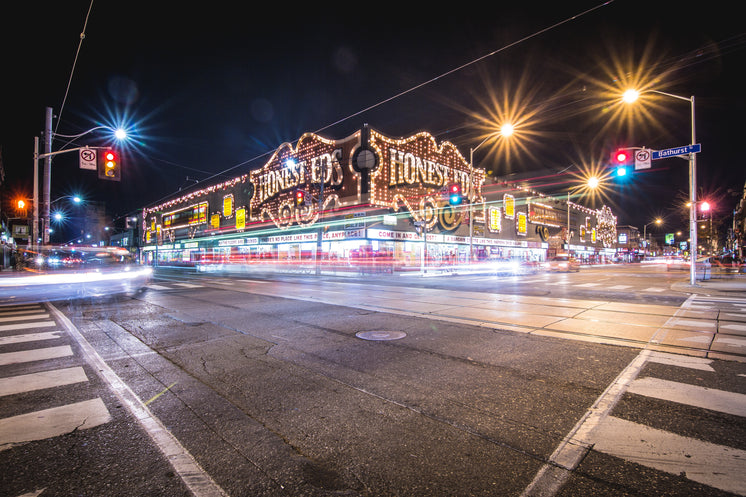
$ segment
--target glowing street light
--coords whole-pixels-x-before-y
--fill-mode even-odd
[[[591,176],[582,184],[568,190],[566,199],[567,213],[567,230],[566,237],[568,254],[570,249],[571,233],[570,228],[571,222],[570,209],[571,201],[570,203],[571,194],[575,193],[582,189],[589,190],[595,190],[602,184],[599,178],[595,176]]]
[[[47,244],[49,240],[50,208],[51,204],[50,200],[51,164],[53,156],[60,154],[81,150],[80,148],[64,148],[76,139],[98,130],[105,129],[111,131],[116,140],[124,140],[128,137],[126,131],[122,128],[116,128],[106,125],[99,125],[76,135],[64,135],[52,132],[52,125],[53,113],[52,108],[47,107],[46,112],[44,153],[39,154],[39,138],[35,136],[34,161],[34,211],[32,227],[32,236],[33,244],[38,243],[39,229],[39,194],[38,189],[39,181],[38,160],[44,158],[44,163],[41,223],[42,243]],[[52,137],[70,139],[59,150],[52,152]]]
[[[644,231],[643,240],[645,244],[645,252],[647,252],[647,247],[648,245],[646,231],[647,233],[647,227],[652,224],[656,224],[658,225],[662,224],[663,220],[661,218],[657,218],[649,223],[648,223],[644,225]]]
[[[696,153],[689,153],[689,164],[690,208],[690,229],[691,245],[690,284],[696,286],[696,267],[697,245],[696,206],[697,202],[696,185]],[[655,90],[646,90],[646,92],[654,93],[676,99],[690,102],[691,112],[691,145],[696,145],[695,106],[695,97],[692,96],[688,98],[677,95]],[[623,102],[630,104],[635,102],[641,95],[640,91],[633,89],[628,89],[623,93],[622,98]]]
[[[474,195],[473,176],[474,160],[473,158],[474,152],[491,139],[502,136],[507,138],[513,135],[515,129],[512,123],[506,122],[501,125],[498,132],[492,133],[483,139],[477,146],[470,148],[470,160],[469,164],[470,168],[469,177],[469,187],[468,191],[469,205],[469,246],[468,263],[471,264],[473,255],[473,209]]]

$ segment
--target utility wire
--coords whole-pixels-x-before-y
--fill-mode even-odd
[[[316,130],[315,133],[317,134],[329,128],[351,119],[417,90],[479,62],[552,30],[560,26],[575,20],[588,14],[600,8],[610,4],[615,0],[608,0],[582,12],[533,33],[520,39],[441,74],[390,97]],[[203,182],[208,181],[215,177],[219,176],[260,158],[269,155],[270,152],[265,153],[237,164],[221,172],[207,178]]]
[[[55,134],[61,121],[62,114],[70,89],[77,62],[85,35],[86,30],[93,4],[93,0],[91,0],[88,11],[85,18],[83,29],[80,35],[80,39],[71,70],[70,75],[63,99],[57,118],[57,121],[55,129]]]

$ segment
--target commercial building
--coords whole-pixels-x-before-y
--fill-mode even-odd
[[[616,218],[607,206],[594,211],[572,201],[563,191],[553,197],[512,183],[489,180],[484,169],[473,168],[451,142],[439,142],[426,131],[404,138],[390,138],[366,126],[352,135],[336,141],[310,133],[280,146],[262,167],[223,182],[188,191],[166,201],[143,209],[141,219],[141,260],[153,264],[215,265],[220,264],[274,264],[278,267],[291,267],[299,261],[337,270],[369,264],[395,271],[511,260],[538,262],[557,252],[569,252],[586,261],[609,260],[615,252]],[[461,193],[461,203],[448,201],[451,186]]]

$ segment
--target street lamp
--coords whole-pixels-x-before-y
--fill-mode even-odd
[[[505,123],[500,126],[499,131],[490,134],[480,142],[477,146],[470,148],[470,155],[469,186],[469,190],[468,194],[469,202],[469,245],[468,264],[472,264],[473,254],[473,210],[474,192],[473,177],[474,161],[473,156],[475,151],[477,150],[488,141],[496,136],[511,137],[515,130],[513,124],[509,123]]]
[[[644,225],[644,233],[643,240],[645,245],[645,249],[644,253],[647,254],[647,249],[648,245],[646,231],[647,233],[647,227],[652,224],[656,224],[659,225],[663,222],[661,218],[657,218],[649,223],[648,223]]]
[[[587,179],[585,183],[569,190],[568,189],[566,201],[567,213],[567,229],[566,234],[567,250],[569,255],[570,248],[571,236],[571,231],[570,227],[571,223],[570,202],[571,195],[581,189],[587,189],[594,190],[601,185],[601,180],[595,176],[592,176]]]
[[[689,153],[689,175],[690,197],[690,230],[691,244],[690,285],[696,285],[696,266],[697,244],[696,207],[696,153]],[[646,92],[654,93],[676,99],[690,102],[691,112],[691,145],[696,145],[695,108],[695,97],[692,96],[688,98],[677,95],[655,90],[646,90]],[[626,103],[633,103],[639,98],[640,94],[639,90],[629,89],[623,93],[622,100]]]
[[[63,135],[52,132],[52,125],[53,111],[51,107],[46,108],[44,153],[39,154],[39,139],[35,136],[34,151],[34,212],[32,232],[33,244],[37,244],[39,233],[39,216],[38,205],[39,196],[38,187],[39,183],[38,172],[38,159],[44,159],[43,185],[41,224],[42,241],[44,245],[49,242],[50,204],[51,162],[54,155],[80,150],[80,148],[64,149],[76,139],[98,130],[106,129],[112,132],[117,140],[123,140],[127,138],[127,133],[121,128],[115,128],[105,125],[100,125],[76,135]],[[52,137],[58,137],[71,139],[57,151],[52,151]]]

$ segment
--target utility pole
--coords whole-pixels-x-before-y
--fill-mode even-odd
[[[33,209],[32,232],[32,238],[28,244],[32,247],[36,247],[38,243],[39,229],[39,162],[38,158],[39,154],[39,137],[34,137],[34,154],[33,177],[34,184],[33,185]]]
[[[47,106],[46,110],[45,143],[45,157],[43,181],[43,208],[42,235],[43,245],[47,245],[49,241],[50,215],[50,196],[52,149],[52,129],[53,109]]]

